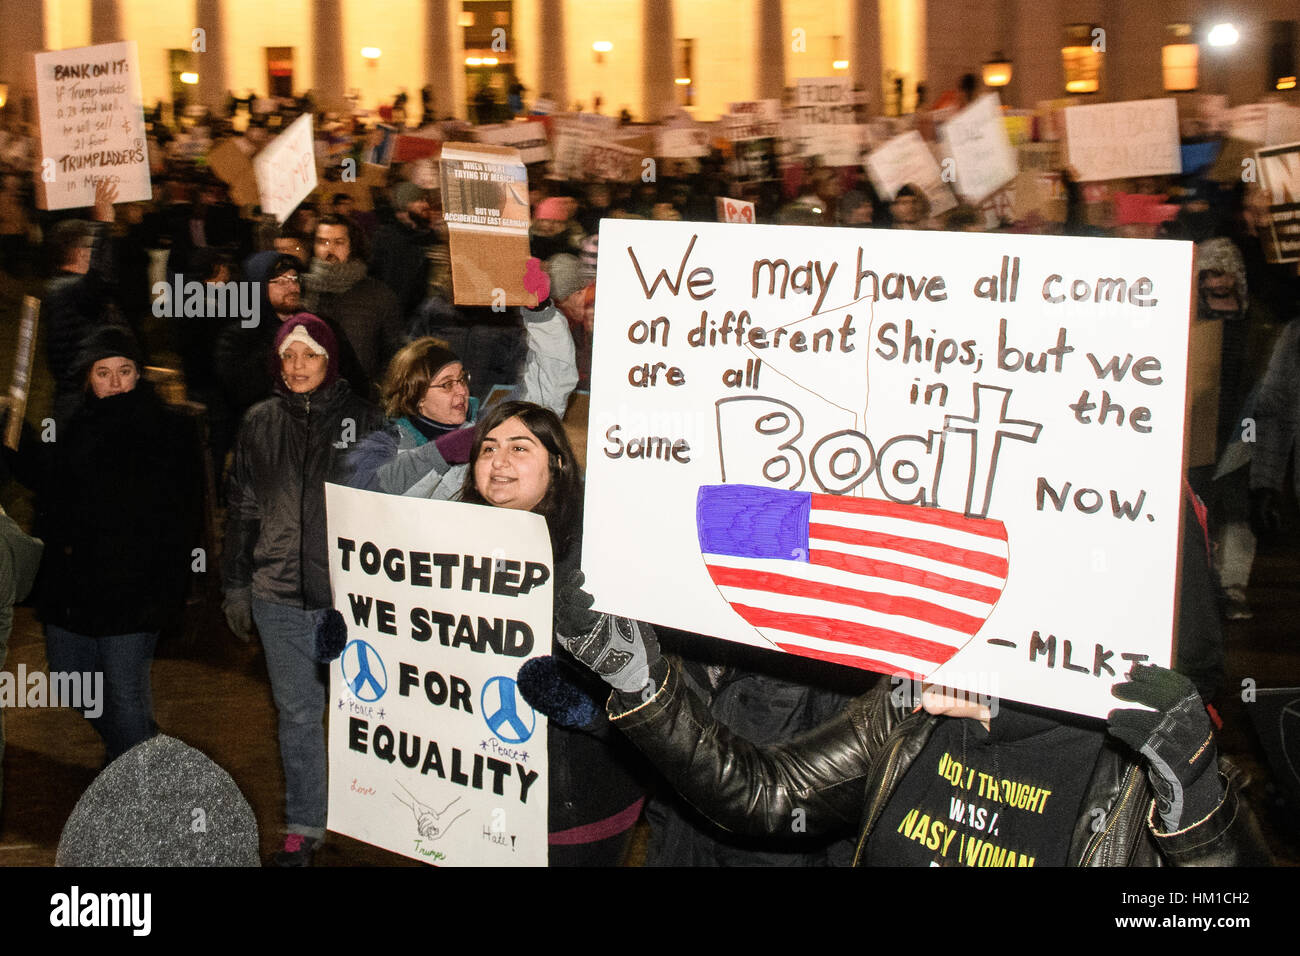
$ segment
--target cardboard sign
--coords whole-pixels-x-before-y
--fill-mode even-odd
[[[529,256],[529,201],[526,169],[516,149],[456,142],[443,147],[440,164],[444,218],[449,230],[454,302],[458,304],[477,305],[536,306],[537,296],[528,290],[525,270]]]
[[[746,201],[722,197],[716,197],[718,222],[751,224],[756,222],[754,204]]]
[[[521,122],[489,125],[477,127],[474,132],[477,141],[494,145],[512,147],[519,151],[522,161],[526,164],[550,161],[551,151],[544,124],[540,122]]]
[[[583,567],[598,609],[721,638],[1097,716],[1115,706],[1109,691],[1136,655],[1167,665],[1170,659],[1180,519],[1188,320],[1193,248],[1190,243],[1054,237],[605,220],[598,268]]]
[[[1069,107],[1064,111],[1068,162],[1077,171],[1080,182],[1181,173],[1180,140],[1176,99],[1167,98]]]
[[[1300,139],[1300,109],[1276,101],[1241,105],[1228,110],[1229,135],[1233,138],[1265,146],[1279,145]]]
[[[256,176],[252,161],[234,137],[222,141],[208,153],[207,159],[208,165],[215,175],[228,185],[232,199],[239,206],[250,206],[259,204],[260,198]]]
[[[103,179],[118,187],[116,202],[148,201],[152,196],[148,152],[142,107],[137,51],[134,40],[34,54],[39,125],[40,165],[35,175],[39,208],[52,210],[93,206],[96,184]]]
[[[1256,155],[1262,189],[1269,205],[1270,223],[1265,248],[1269,261],[1280,263],[1300,261],[1300,142],[1259,150]]]
[[[253,161],[263,212],[276,218],[277,222],[282,224],[317,185],[316,161],[314,152],[311,114],[303,114],[257,154]]]
[[[742,101],[729,104],[729,112],[720,118],[719,125],[723,137],[729,141],[734,142],[775,138],[781,135],[781,122],[782,118],[780,102],[774,99]]]
[[[648,151],[635,149],[618,142],[611,141],[611,134],[594,128],[590,124],[560,124],[555,128],[554,154],[552,165],[552,176],[564,179],[589,182],[596,181],[631,182],[639,180]]]
[[[968,202],[977,204],[1015,179],[1018,171],[1015,151],[1010,142],[1000,112],[999,100],[996,94],[988,94],[978,98],[941,127],[940,136],[948,153],[954,161],[957,192]]]
[[[911,131],[892,139],[869,154],[864,165],[879,195],[891,201],[904,186],[911,185],[918,186],[931,202],[931,215],[939,215],[957,205],[951,191],[943,181],[941,172],[932,152],[918,132]]]
[[[526,659],[550,653],[553,599],[552,558],[546,521],[538,515],[498,508],[385,495],[326,484],[331,575],[335,606],[347,623],[349,644],[330,668],[328,828],[414,859],[443,866],[545,866],[547,859],[547,721],[519,696],[514,677]]]
[[[803,125],[847,125],[855,123],[855,106],[847,76],[823,78],[801,78],[797,80],[795,110],[799,123]]]
[[[420,134],[397,135],[394,140],[391,153],[391,162],[409,162],[425,159],[437,159],[441,150],[443,141],[439,138]]]

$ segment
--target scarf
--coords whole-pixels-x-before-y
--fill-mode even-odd
[[[365,276],[367,271],[367,264],[361,260],[352,260],[342,263],[329,263],[319,259],[313,259],[310,271],[305,278],[305,302],[308,311],[313,311],[321,294],[335,294],[347,292]]]

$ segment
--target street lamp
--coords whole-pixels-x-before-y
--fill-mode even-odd
[[[985,63],[982,71],[983,81],[986,86],[995,88],[1008,86],[1012,77],[1012,63],[998,50],[993,58]]]
[[[1223,47],[1235,45],[1238,41],[1240,36],[1239,32],[1232,23],[1220,23],[1212,27],[1209,32],[1207,38],[1209,45],[1217,47]]]

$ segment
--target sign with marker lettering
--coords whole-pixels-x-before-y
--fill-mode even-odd
[[[256,155],[253,161],[263,212],[276,218],[279,223],[284,223],[301,202],[317,187],[317,178],[311,114],[303,114]]]
[[[1260,174],[1261,188],[1269,207],[1270,223],[1265,235],[1265,250],[1269,261],[1283,263],[1300,261],[1300,142],[1260,150],[1255,154]]]
[[[117,187],[117,203],[150,200],[152,193],[141,95],[136,42],[127,41],[34,54],[38,106],[41,168],[36,171],[37,197],[40,208],[52,210],[93,206],[96,184],[103,179]]]
[[[1100,717],[1114,705],[1108,690],[1136,660],[1170,663],[1179,531],[1192,245],[1157,241],[605,220],[602,227],[589,427],[584,569],[599,609],[719,638]]]
[[[1165,98],[1067,107],[1063,112],[1069,164],[1077,171],[1080,182],[1181,173],[1180,137],[1176,99]]]
[[[545,866],[547,861],[547,724],[519,695],[514,679],[525,659],[550,653],[553,595],[550,539],[543,517],[501,508],[384,495],[326,484],[331,585],[349,634],[343,654],[330,664],[329,729],[329,829],[424,862],[446,866]]]
[[[941,127],[940,136],[954,163],[956,178],[955,189],[966,201],[977,204],[1015,179],[1018,172],[1015,152],[1002,119],[997,95],[991,93],[977,99]]]

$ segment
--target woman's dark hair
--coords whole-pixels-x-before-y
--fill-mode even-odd
[[[548,452],[550,478],[548,490],[533,511],[546,518],[552,542],[554,563],[558,564],[576,550],[582,536],[583,483],[578,464],[560,419],[549,409],[533,403],[520,401],[508,401],[491,405],[476,424],[473,445],[459,499],[469,503],[488,504],[476,487],[475,466],[486,436],[493,430],[512,417],[517,417],[537,438]]]

